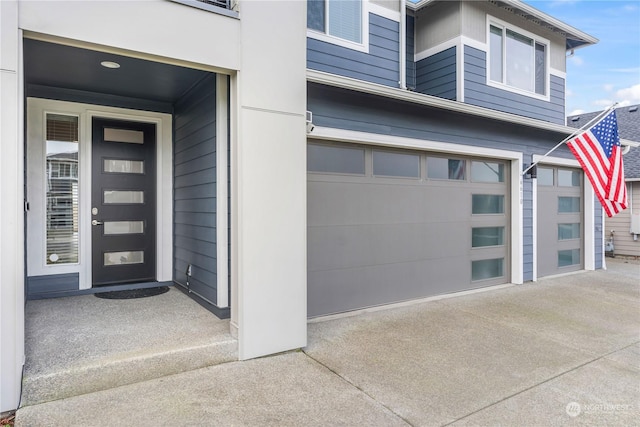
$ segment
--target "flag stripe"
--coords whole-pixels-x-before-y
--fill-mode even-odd
[[[611,217],[627,207],[627,195],[624,177],[624,170],[616,119],[615,111],[612,111],[590,128],[568,142],[568,146],[582,167],[607,215]]]

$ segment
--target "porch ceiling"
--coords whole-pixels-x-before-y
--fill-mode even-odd
[[[155,62],[119,55],[29,39],[24,39],[25,82],[28,85],[33,85],[111,95],[168,103],[174,103],[190,88],[209,73],[204,71]],[[111,61],[120,64],[120,68],[111,69],[101,66],[101,61]]]

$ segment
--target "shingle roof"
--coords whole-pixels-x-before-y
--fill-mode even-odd
[[[629,106],[616,108],[616,113],[618,124],[618,129],[620,138],[636,142],[640,142],[640,109],[638,105]],[[623,158],[626,179],[636,179],[640,178],[640,147],[632,147],[628,153]],[[567,126],[578,128],[582,127],[602,112],[599,111],[581,114],[567,117]]]

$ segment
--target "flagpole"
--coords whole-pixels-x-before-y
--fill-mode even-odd
[[[603,117],[616,107],[618,104],[617,102],[599,114],[587,123],[580,128],[575,131],[559,143],[546,153],[539,159],[535,162],[530,165],[523,171],[521,176],[523,176],[531,169],[535,166],[541,161],[562,145],[585,129],[587,129],[593,123]]]

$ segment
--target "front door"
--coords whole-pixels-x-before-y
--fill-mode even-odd
[[[94,286],[154,281],[156,269],[155,238],[156,193],[155,156],[156,129],[154,124],[108,119],[94,118],[92,125],[92,281]]]

